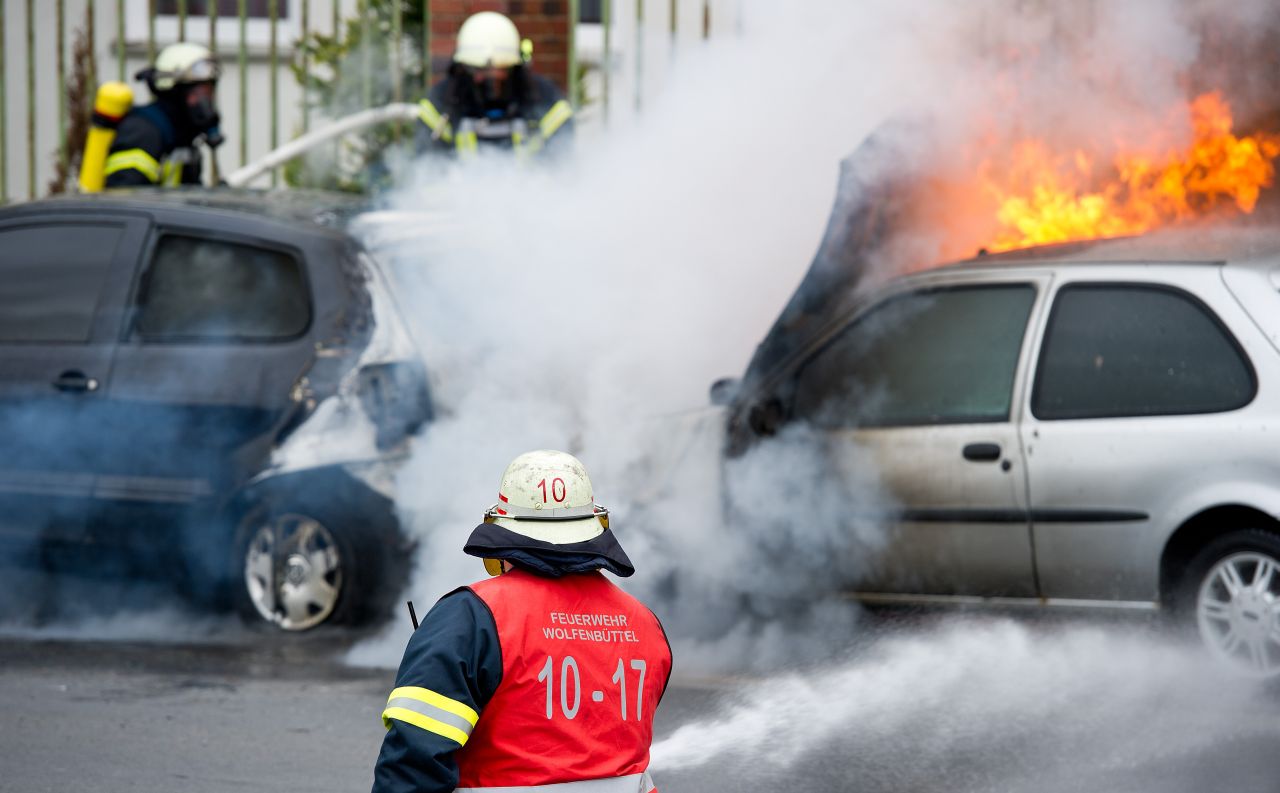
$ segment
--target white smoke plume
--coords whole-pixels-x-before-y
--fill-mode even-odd
[[[796,430],[729,465],[722,488],[717,412],[697,410],[714,378],[739,373],[805,271],[828,217],[839,161],[888,118],[924,111],[945,123],[935,149],[924,154],[940,168],[970,167],[971,144],[1030,134],[1101,149],[1160,132],[1152,146],[1186,138],[1186,122],[1169,111],[1185,98],[1205,16],[1233,14],[1237,6],[1160,2],[1053,4],[995,0],[967,3],[814,0],[803,5],[748,1],[740,31],[683,51],[642,115],[580,142],[572,161],[552,171],[517,171],[498,161],[459,171],[422,166],[389,203],[391,209],[427,213],[420,236],[405,228],[390,248],[404,307],[419,332],[442,415],[425,431],[399,481],[401,512],[422,544],[412,597],[429,600],[480,575],[479,563],[461,555],[463,540],[491,501],[505,462],[531,447],[563,448],[580,455],[595,478],[597,498],[614,509],[613,525],[640,570],[629,586],[648,597],[672,624],[679,654],[701,669],[750,657],[765,665],[831,656],[853,637],[856,616],[832,594],[871,555],[880,539],[875,527],[840,520],[851,508],[885,504],[872,466],[855,458],[839,460]],[[408,632],[407,620],[351,654],[354,662],[395,664]],[[929,265],[947,248],[943,230],[920,229],[909,242],[916,267]]]
[[[656,780],[669,789],[722,789],[727,778],[740,790],[776,790],[781,780],[803,779],[808,790],[1107,791],[1194,791],[1216,788],[1264,790],[1274,787],[1275,759],[1264,748],[1280,737],[1273,701],[1257,682],[1234,677],[1173,643],[1138,631],[1069,625],[1034,630],[1010,621],[969,619],[926,632],[900,634],[875,644],[852,660],[826,668],[779,676],[740,687],[715,715],[685,723],[652,747],[651,758]]]

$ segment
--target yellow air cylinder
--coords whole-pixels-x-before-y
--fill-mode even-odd
[[[81,192],[94,193],[102,191],[105,181],[106,160],[115,137],[118,124],[133,105],[133,91],[123,82],[106,82],[100,86],[96,94],[92,120],[85,144],[79,178]]]

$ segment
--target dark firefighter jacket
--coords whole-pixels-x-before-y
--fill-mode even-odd
[[[427,615],[409,642],[383,716],[387,731],[374,772],[373,793],[444,793],[595,780],[606,790],[653,790],[646,771],[653,715],[670,674],[670,650],[658,620],[645,607],[603,578],[600,567],[627,576],[632,567],[609,530],[597,539],[566,548],[529,540],[492,524],[482,524],[467,545],[467,553],[516,562],[516,570],[445,595]],[[602,616],[589,608],[559,607],[553,603],[599,603]],[[555,669],[546,673],[547,658]],[[630,612],[621,620],[614,612]]]
[[[513,74],[515,99],[506,107],[484,107],[475,96],[474,89],[465,75],[454,74],[438,82],[432,89],[427,99],[421,100],[415,135],[415,147],[419,153],[432,151],[465,157],[476,152],[482,146],[513,151],[517,157],[527,158],[557,156],[568,147],[573,135],[573,112],[571,106],[552,81],[520,67]]]
[[[194,144],[196,133],[184,128],[186,124],[173,120],[180,117],[176,110],[161,100],[132,109],[121,121],[106,161],[106,188],[155,185],[172,186],[201,183],[202,159]]]

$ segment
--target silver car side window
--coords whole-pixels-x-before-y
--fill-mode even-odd
[[[1161,285],[1139,284],[1073,284],[1059,290],[1049,317],[1032,395],[1032,413],[1040,420],[1099,418],[1207,413],[1233,410],[1250,403],[1256,390],[1255,374],[1243,351],[1220,320],[1201,301],[1185,291]]]
[[[1033,285],[1016,283],[923,290],[891,298],[869,309],[811,358],[797,374],[792,415],[819,427],[831,429],[859,426],[895,426],[1008,421],[1018,357],[1035,296]]]

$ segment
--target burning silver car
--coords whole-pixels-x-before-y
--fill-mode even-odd
[[[1186,229],[1142,237],[1035,248],[971,260],[895,279],[842,305],[838,299],[807,319],[814,331],[807,339],[762,348],[744,384],[730,389],[730,454],[736,454],[793,422],[816,428],[826,443],[869,451],[894,507],[886,516],[889,541],[861,579],[847,583],[863,601],[885,603],[1029,604],[1170,611],[1193,626],[1213,653],[1258,676],[1280,675],[1280,461],[1274,436],[1280,432],[1280,231],[1272,224]]]

